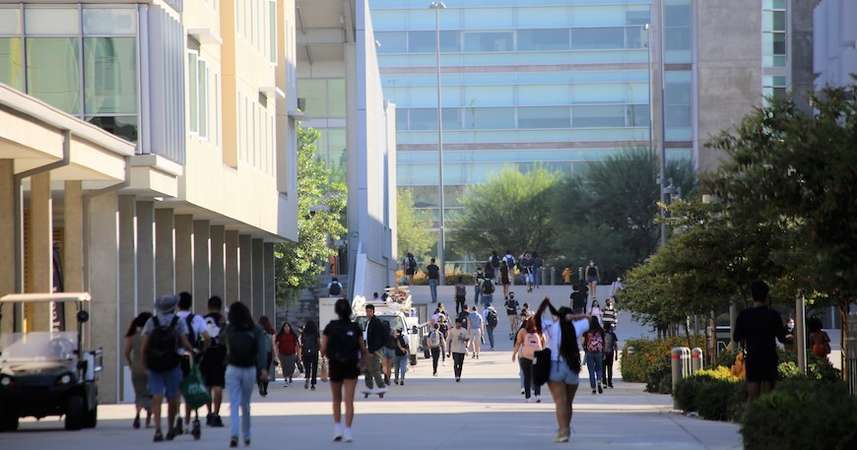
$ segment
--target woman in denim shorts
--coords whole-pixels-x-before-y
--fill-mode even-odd
[[[569,307],[562,307],[558,310],[551,304],[549,298],[545,298],[536,313],[536,323],[540,333],[544,334],[546,347],[550,349],[551,365],[548,385],[555,403],[558,429],[554,442],[561,443],[568,442],[570,437],[570,426],[573,413],[573,401],[578,388],[581,365],[578,338],[589,329],[589,318],[585,315],[575,315]],[[550,317],[542,317],[546,310],[550,311]]]

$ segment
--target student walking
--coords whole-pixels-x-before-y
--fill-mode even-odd
[[[535,400],[538,404],[540,401],[541,386],[533,382],[533,361],[535,357],[535,352],[542,350],[545,344],[543,336],[538,332],[535,319],[531,317],[524,322],[523,327],[518,333],[514,346],[512,358],[513,362],[518,359],[520,370],[523,375],[525,401],[529,401],[534,390]]]
[[[161,401],[166,398],[168,406],[168,427],[166,439],[171,441],[178,434],[175,426],[181,399],[179,389],[182,378],[181,367],[181,357],[178,352],[180,346],[190,354],[192,348],[188,336],[188,325],[176,315],[175,311],[178,300],[175,295],[163,295],[156,300],[156,314],[147,321],[143,330],[142,355],[149,382],[149,391],[152,395],[152,413],[155,424],[154,442],[164,441],[161,425]]]
[[[268,317],[263,315],[259,319],[258,323],[260,327],[265,332],[266,338],[270,341],[269,350],[266,355],[266,372],[270,375],[270,379],[275,379],[274,354],[276,332],[271,321]],[[260,396],[264,397],[267,396],[268,390],[269,380],[266,376],[265,380],[259,379],[258,383]]]
[[[141,312],[131,323],[125,335],[124,357],[128,365],[131,370],[132,380],[135,396],[135,417],[132,424],[134,429],[140,429],[140,415],[142,410],[146,411],[145,427],[149,428],[151,423],[152,407],[152,396],[149,392],[148,386],[148,379],[142,354],[143,328],[153,315],[149,312]]]
[[[481,345],[485,327],[483,317],[478,311],[476,306],[473,306],[469,315],[468,314],[467,327],[468,333],[471,338],[472,359],[478,359],[481,349]]]
[[[292,383],[296,365],[296,361],[299,354],[299,348],[298,337],[291,326],[288,322],[284,322],[281,327],[275,338],[279,360],[284,379],[284,383],[283,387],[289,387]]]
[[[542,285],[543,281],[542,279],[543,275],[542,271],[544,263],[542,258],[536,252],[532,252],[532,269],[534,276],[534,287],[539,289]]]
[[[545,298],[537,310],[535,317],[538,332],[544,335],[546,348],[550,349],[551,365],[549,379],[549,388],[555,403],[558,431],[554,441],[558,443],[568,442],[570,438],[570,427],[573,414],[573,403],[579,384],[579,374],[581,367],[578,343],[578,338],[589,329],[589,322],[585,315],[574,315],[569,307],[562,307],[558,310],[551,304],[549,299]],[[551,317],[544,317],[545,311],[550,311]]]
[[[604,348],[603,359],[602,384],[606,383],[606,387],[613,388],[612,377],[613,379],[613,362],[618,359],[618,339],[614,331],[614,326],[610,325],[610,326],[605,325],[604,330]]]
[[[481,268],[477,268],[476,274],[475,272],[474,277],[474,304],[478,304],[481,298],[481,287],[482,283],[485,278],[485,274]],[[460,312],[457,309],[456,313]]]
[[[193,300],[192,295],[188,292],[180,292],[178,295],[178,310],[176,314],[180,319],[186,323],[188,330],[188,339],[193,349],[191,355],[179,350],[183,357],[181,361],[182,378],[187,378],[190,374],[194,360],[203,353],[209,344],[210,339],[207,332],[207,325],[203,317],[192,312]],[[185,402],[185,414],[184,423],[187,427],[188,432],[192,434],[197,438],[200,434],[200,425],[198,417],[198,410],[193,410],[195,414],[195,420],[191,423],[191,415],[192,411],[187,402]],[[183,430],[181,418],[179,418],[176,427],[176,434],[182,434]]]
[[[826,360],[831,352],[830,342],[830,338],[827,333],[823,329],[823,325],[821,320],[817,317],[812,317],[807,319],[808,339],[810,346],[810,350],[813,355]]]
[[[496,277],[499,271],[500,265],[500,259],[496,251],[492,251],[488,262],[492,268],[492,278],[495,283],[498,281]]]
[[[225,330],[224,341],[227,351],[226,387],[229,395],[230,407],[230,447],[237,447],[239,439],[239,427],[244,439],[245,446],[249,446],[251,441],[251,413],[250,406],[253,389],[259,380],[268,380],[267,356],[271,349],[271,339],[261,327],[255,324],[247,306],[240,302],[236,302],[230,305],[228,315],[228,324]]]
[[[395,365],[397,344],[395,336],[395,333],[388,322],[383,322],[384,328],[385,343],[382,349],[383,358],[382,365],[383,363],[384,380],[385,386],[390,386],[392,373],[393,369]]]
[[[365,385],[369,394],[380,394],[386,392],[384,380],[381,374],[381,361],[384,357],[382,349],[387,341],[389,333],[385,328],[383,322],[375,316],[375,306],[369,303],[365,308],[367,320],[366,331],[366,336],[368,351],[368,358],[365,365]]]
[[[499,318],[497,312],[493,306],[488,306],[488,308],[483,311],[484,317],[485,328],[488,338],[489,345],[491,350],[494,351],[494,331],[498,324],[498,320]]]
[[[330,380],[334,426],[334,441],[342,441],[349,442],[353,440],[351,428],[353,424],[354,412],[354,397],[358,377],[360,373],[359,362],[368,360],[369,354],[362,338],[362,331],[358,325],[351,321],[352,308],[346,299],[339,299],[333,307],[338,319],[332,321],[324,328],[321,345],[321,356],[329,360]],[[342,424],[342,403],[345,403],[345,425]]]
[[[768,305],[769,286],[764,281],[752,281],[750,288],[753,301],[753,306],[744,310],[738,315],[733,336],[734,340],[742,345],[746,353],[745,359],[746,381],[749,402],[763,394],[772,390],[778,375],[778,359],[776,341],[784,343],[786,333],[780,314]]]
[[[343,286],[336,277],[333,277],[328,285],[328,291],[329,297],[337,297],[342,294]]]
[[[304,387],[307,389],[316,390],[316,384],[319,360],[320,338],[318,328],[314,320],[307,320],[302,333],[299,346],[304,367],[305,381]]]
[[[515,297],[514,292],[510,292],[509,296],[506,299],[504,305],[510,325],[510,331],[509,336],[510,340],[514,340],[516,332],[520,326],[520,318],[518,312],[519,304]]]
[[[461,277],[456,282],[454,289],[455,289],[455,303],[456,315],[461,311],[459,310],[466,308],[466,288]]]
[[[407,252],[405,258],[403,262],[403,267],[405,275],[405,284],[410,286],[413,282],[413,278],[417,271],[418,265],[414,256],[411,252]]]
[[[213,427],[224,427],[220,414],[225,384],[226,358],[226,349],[223,337],[223,332],[226,326],[226,321],[221,312],[223,307],[222,298],[213,295],[208,301],[208,313],[204,316],[210,341],[209,345],[203,354],[202,361],[200,367],[205,384],[209,392],[210,400],[207,405],[208,412],[206,421],[206,425]]]
[[[508,264],[506,257],[501,261],[500,272],[500,281],[504,297],[508,297],[510,289],[511,281],[511,273],[513,266]],[[513,262],[514,258],[510,255],[506,255],[509,256]]]
[[[445,354],[444,350],[445,346],[445,339],[444,334],[440,329],[440,325],[434,322],[427,338],[427,342],[432,360],[433,376],[437,376],[438,363],[442,352]]]
[[[440,268],[436,264],[435,258],[430,258],[430,264],[426,267],[428,278],[428,282],[432,299],[432,303],[437,303],[437,288],[440,278]]]
[[[395,332],[395,340],[396,344],[395,355],[395,375],[394,384],[400,385],[404,386],[405,375],[409,362],[409,345],[403,334],[403,329],[399,328]]]
[[[615,329],[618,323],[617,316],[617,312],[615,308],[614,301],[614,297],[609,297],[605,302],[605,306],[601,313],[602,322],[605,330],[608,328]]]
[[[584,335],[584,343],[586,363],[588,369],[590,386],[592,390],[592,394],[603,394],[602,384],[604,340],[604,331],[599,322],[597,317],[593,316],[590,320],[589,330]]]
[[[488,278],[485,278],[482,283],[481,290],[481,304],[484,310],[493,303],[493,294],[495,290],[492,280]]]
[[[456,382],[460,382],[462,375],[465,356],[468,350],[468,343],[470,336],[467,329],[462,326],[462,319],[458,318],[455,321],[455,326],[449,332],[449,337],[447,341],[447,353],[453,358],[454,364],[454,376]]]
[[[596,291],[600,276],[599,268],[595,265],[594,261],[590,261],[588,266],[585,269],[585,279],[588,286],[589,291],[590,299],[595,300],[597,299]]]

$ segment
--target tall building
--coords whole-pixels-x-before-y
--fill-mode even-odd
[[[815,8],[814,13],[814,71],[817,76],[815,81],[817,89],[828,85],[833,86],[842,86],[856,83],[852,75],[857,74],[857,2],[845,0],[821,0]]]
[[[192,292],[196,312],[205,311],[207,298],[217,294],[227,303],[244,301],[256,316],[275,314],[274,243],[297,239],[295,129],[298,112],[295,79],[294,1],[290,0],[118,1],[114,2],[0,1],[0,206],[0,295],[11,292],[89,291],[92,296],[92,343],[104,349],[104,368],[99,385],[102,402],[126,400],[133,394],[122,348],[123,332],[137,313],[152,310],[156,296],[181,291]],[[73,317],[45,305],[3,317],[3,330],[73,329]]]
[[[466,186],[482,182],[507,165],[526,170],[538,165],[568,174],[585,170],[586,165],[629,148],[649,147],[650,135],[656,149],[664,140],[668,159],[690,159],[699,170],[715,168],[719,155],[704,146],[709,136],[735,124],[737,119],[763,101],[763,96],[784,92],[789,88],[811,88],[811,65],[804,56],[812,53],[806,46],[808,0],[566,0],[447,0],[443,10],[430,9],[430,0],[371,0],[385,97],[397,105],[398,187],[413,190],[416,207],[434,212],[436,227],[439,216],[435,60],[435,13],[439,13],[441,82],[443,94],[444,199],[449,218],[460,207],[458,199]],[[448,263],[483,255],[463,255],[448,248]]]

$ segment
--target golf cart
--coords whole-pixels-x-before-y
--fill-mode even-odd
[[[0,431],[13,431],[17,429],[20,417],[34,416],[38,419],[51,415],[64,415],[66,430],[76,430],[96,427],[98,402],[96,380],[102,368],[102,349],[85,351],[83,346],[88,329],[90,295],[86,293],[57,293],[53,294],[11,294],[0,298],[0,318],[6,314],[14,316],[13,310],[17,307],[19,312],[28,305],[53,305],[62,317],[66,308],[76,308],[76,331],[65,331],[64,327],[52,320],[51,331],[15,332],[11,330],[0,330],[0,424]]]

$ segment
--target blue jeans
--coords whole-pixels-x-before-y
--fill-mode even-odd
[[[586,352],[586,363],[589,374],[589,380],[591,389],[596,389],[596,381],[600,384],[602,380],[603,352]]]
[[[428,281],[431,295],[432,303],[436,303],[437,301],[437,288],[438,280],[434,279],[429,279]]]
[[[409,355],[407,354],[402,356],[397,356],[395,360],[395,379],[398,380],[404,381],[407,369],[409,362]]]
[[[482,294],[481,299],[481,303],[484,308],[490,307],[493,302],[493,294]]]
[[[487,333],[491,349],[495,348],[494,347],[494,328],[490,326],[486,326]]]
[[[250,404],[252,391],[256,386],[257,382],[256,367],[239,367],[228,364],[225,375],[225,382],[230,404],[230,436],[236,438],[239,436],[239,405],[241,412],[241,429],[245,441],[250,439]]]

